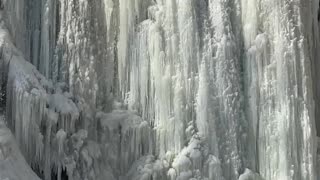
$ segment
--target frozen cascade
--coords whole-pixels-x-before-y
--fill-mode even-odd
[[[312,92],[311,71],[311,65],[313,57],[313,42],[309,39],[313,31],[318,31],[318,27],[313,25],[316,24],[317,10],[312,1],[297,1],[296,4],[286,2],[280,3],[276,1],[261,2],[261,15],[247,13],[243,17],[244,29],[243,34],[249,36],[244,39],[246,48],[245,61],[246,62],[247,82],[248,103],[249,107],[249,116],[254,126],[255,135],[259,138],[257,142],[257,153],[259,157],[259,161],[257,165],[262,176],[268,179],[315,179],[314,169],[315,157],[314,153],[316,145],[315,140],[314,104]],[[247,2],[243,7],[249,9],[254,3]],[[269,10],[274,7],[274,11]],[[313,18],[306,19],[308,17],[315,17]]]
[[[6,123],[13,133],[23,155],[38,176],[46,180],[67,178],[71,179],[170,180],[245,180],[256,179],[275,180],[316,180],[319,163],[317,154],[316,127],[319,116],[319,82],[318,78],[319,40],[318,13],[320,0],[110,0],[82,1],[74,0],[2,0],[5,20],[0,29],[7,27],[11,37],[1,35],[3,77],[7,77],[6,90]]]
[[[42,86],[36,87],[29,87],[38,83],[33,74],[27,74],[32,71],[22,72],[20,77],[14,69],[24,70],[19,65],[27,66],[31,64],[17,63],[14,67],[14,60],[10,60],[10,73],[16,73],[16,75],[9,74],[9,77],[21,78],[20,80],[12,79],[8,80],[7,92],[10,92],[7,97],[8,103],[13,103],[14,105],[9,104],[7,111],[8,124],[15,133],[18,143],[28,162],[35,168],[44,168],[44,179],[51,179],[52,169],[56,169],[57,176],[61,176],[61,168],[66,169],[69,178],[81,179],[87,176],[80,173],[88,172],[91,179],[103,179],[107,177],[114,178],[112,172],[117,175],[126,171],[130,165],[142,155],[152,151],[152,136],[148,124],[143,122],[139,117],[125,111],[121,112],[116,112],[105,115],[101,114],[97,114],[96,120],[99,121],[98,136],[97,143],[88,139],[87,131],[76,126],[79,120],[79,115],[78,108],[67,96],[60,94],[49,94],[44,90]],[[101,170],[107,167],[111,170],[106,173]],[[81,168],[80,162],[85,162],[87,166]],[[120,171],[118,174],[116,169],[112,169],[110,167],[119,167]],[[80,157],[75,158],[75,154],[80,154]],[[133,122],[129,124],[131,117]],[[29,81],[34,79],[34,83]],[[97,161],[93,165],[92,161]],[[27,91],[32,88],[30,93]],[[50,109],[46,108],[47,104]],[[102,160],[102,164],[98,163]],[[121,161],[118,161],[121,156]],[[17,82],[24,82],[20,84]]]
[[[198,4],[190,1],[168,1],[169,7],[166,1],[150,7],[148,12],[155,21],[146,20],[139,25],[136,35],[138,44],[131,48],[134,54],[129,64],[134,63],[129,78],[127,85],[129,90],[128,94],[129,108],[135,109],[143,114],[155,113],[144,117],[155,117],[150,119],[156,130],[156,147],[161,157],[168,151],[178,153],[182,150],[184,143],[191,138],[193,134],[186,135],[184,129],[194,125],[195,119],[200,134],[206,137],[216,137],[220,135],[221,140],[214,138],[208,139],[209,153],[222,159],[222,168],[227,179],[236,179],[241,166],[240,155],[242,149],[238,148],[241,144],[237,137],[241,136],[238,129],[243,115],[240,104],[240,56],[240,52],[233,53],[236,46],[232,32],[224,33],[225,29],[219,23],[213,22],[211,26],[201,28],[209,32],[213,29],[220,29],[210,39],[208,34],[203,41],[203,54],[200,53],[200,37],[198,28],[196,6],[205,6],[204,2]],[[211,1],[209,12],[212,18],[221,16],[221,21],[231,25],[230,21],[223,19],[226,4]],[[149,94],[145,94],[145,75],[148,71]],[[137,57],[143,64],[137,67]],[[194,169],[202,170],[202,165]],[[207,133],[206,126],[212,131]],[[215,108],[206,110],[206,106]],[[146,65],[151,69],[145,71]],[[214,90],[214,94],[206,94]],[[218,154],[220,150],[226,154]],[[207,21],[215,21],[208,18]],[[215,130],[221,129],[221,133]],[[170,141],[173,137],[175,142]],[[145,104],[140,102],[146,100]],[[146,64],[147,59],[150,64]],[[196,87],[200,87],[198,92]],[[212,57],[213,52],[216,56]],[[141,73],[139,77],[139,68]],[[200,69],[200,77],[198,71]]]
[[[48,80],[36,70],[37,69],[24,59],[22,54],[16,49],[10,41],[10,39],[7,35],[1,38],[2,60],[1,67],[3,71],[8,73],[7,88],[7,108],[6,112],[7,118],[7,124],[13,132],[17,141],[18,145],[30,166],[37,172],[39,176],[45,179],[50,179],[55,176],[60,180],[64,170],[70,179],[114,179],[114,175],[124,174],[122,171],[126,171],[133,162],[142,156],[151,153],[153,140],[151,130],[148,123],[144,122],[140,117],[126,111],[113,112],[105,115],[97,112],[97,117],[93,117],[92,121],[98,122],[88,125],[86,117],[79,116],[85,112],[87,106],[84,102],[76,100],[72,93],[67,92],[65,83],[58,83],[53,85],[52,81]],[[118,162],[119,157],[123,158],[118,166],[121,172],[114,170],[115,166]],[[99,136],[91,135],[96,132],[88,132],[93,124],[95,130]],[[117,154],[119,149],[122,149],[121,154]],[[119,139],[111,139],[117,137],[121,137]],[[110,149],[110,147],[116,147],[115,149]],[[132,151],[125,151],[130,148]],[[119,132],[119,127],[123,127]],[[117,147],[120,143],[122,147]],[[89,136],[94,138],[90,140]]]
[[[9,12],[18,12],[13,14],[5,14],[8,28],[12,34],[14,42],[17,46],[24,54],[26,59],[36,66],[45,77],[50,79],[54,82],[63,82],[67,83],[70,90],[76,97],[83,98],[91,107],[100,106],[106,110],[110,110],[109,104],[111,87],[113,78],[113,62],[116,31],[115,10],[111,7],[105,7],[108,5],[117,5],[110,0],[99,1],[99,3],[93,2],[71,0],[65,1],[55,1],[51,0],[39,1],[27,0],[25,1],[15,0],[13,1],[4,1],[4,7]],[[106,27],[107,24],[111,26]]]

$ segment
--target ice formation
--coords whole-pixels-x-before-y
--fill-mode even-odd
[[[14,139],[14,137],[6,126],[3,120],[3,117],[1,117],[0,124],[0,169],[1,167],[0,174],[0,179],[7,180],[16,180],[25,179],[40,180],[37,176],[28,165],[20,151]]]
[[[36,179],[35,175],[26,165],[25,161],[41,179],[132,180],[305,180],[315,180],[320,178],[316,171],[320,167],[316,129],[320,132],[319,109],[320,82],[318,73],[319,63],[319,0],[118,0],[42,0],[0,0],[3,16],[0,35],[1,59],[1,89],[6,92],[6,124],[12,132],[23,157],[17,152],[29,179]],[[0,170],[0,178],[15,178],[5,174]]]

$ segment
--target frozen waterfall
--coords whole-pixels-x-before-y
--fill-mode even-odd
[[[5,159],[7,136],[0,134],[0,179],[18,180],[24,177],[29,179],[60,180],[68,179],[77,180],[275,180],[319,180],[320,154],[317,137],[320,133],[320,80],[318,71],[320,67],[319,0],[90,0],[0,0],[1,14],[0,30],[1,94],[5,95],[0,100],[4,105],[5,121],[15,138],[9,140],[17,143],[15,153],[11,157],[19,156],[21,171],[29,176],[15,176],[1,172]]]

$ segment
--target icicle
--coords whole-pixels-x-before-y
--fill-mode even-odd
[[[200,69],[199,78],[199,90],[197,98],[197,127],[199,131],[199,134],[204,137],[208,137],[208,131],[209,133],[208,126],[208,82],[206,68],[206,64],[204,61],[201,65]]]
[[[60,129],[56,134],[56,138],[58,142],[58,152],[60,156],[63,152],[64,154],[64,143],[67,135],[65,131],[62,129]]]

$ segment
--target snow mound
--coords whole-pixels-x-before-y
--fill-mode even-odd
[[[14,139],[14,137],[6,126],[1,117],[0,124],[0,179],[3,180],[40,180],[40,178],[32,171],[30,167],[25,160],[18,147]]]
[[[260,175],[254,172],[249,169],[245,169],[245,172],[242,174],[240,176],[238,180],[263,180],[262,176],[261,178]]]
[[[100,120],[101,126],[103,127],[107,127],[111,130],[117,129],[121,127],[121,131],[124,132],[125,132],[130,128],[138,128],[146,126],[148,126],[148,124],[147,122],[142,120],[141,117],[138,116],[132,112],[124,110],[115,110],[111,112],[113,113],[108,113],[98,112],[96,116],[97,119]]]

